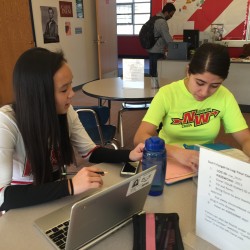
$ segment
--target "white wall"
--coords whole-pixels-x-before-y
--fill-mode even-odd
[[[72,2],[73,13],[73,17],[60,17],[59,4],[59,0],[31,0],[33,16],[36,41],[37,47],[43,47],[53,51],[61,49],[63,50],[66,58],[72,70],[74,76],[73,81],[73,86],[77,86],[90,81],[98,79],[98,67],[97,44],[95,41],[97,40],[96,23],[96,17],[95,0],[83,0],[84,14],[84,18],[76,18],[76,5],[75,1],[66,0],[68,2]],[[44,43],[43,38],[43,33],[42,18],[40,6],[48,6],[57,8],[57,17],[60,42],[58,43]],[[65,22],[71,22],[71,35],[66,37],[65,29]],[[82,34],[75,34],[75,28],[82,28]]]

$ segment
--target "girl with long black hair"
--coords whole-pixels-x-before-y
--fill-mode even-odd
[[[17,61],[13,73],[14,103],[0,108],[0,211],[38,204],[69,195],[80,194],[90,189],[100,187],[103,183],[101,175],[96,173],[102,170],[96,166],[83,168],[71,179],[62,179],[62,169],[73,162],[73,146],[85,158],[94,163],[109,162],[137,161],[141,159],[144,144],[140,144],[133,150],[116,150],[100,147],[94,144],[83,127],[71,105],[71,100],[74,95],[72,84],[73,75],[62,53],[52,52],[43,48],[33,48],[23,53]]]

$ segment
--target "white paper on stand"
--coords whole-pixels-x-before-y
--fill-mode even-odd
[[[216,246],[221,249],[233,250],[238,249],[245,250],[250,249],[250,164],[234,158],[217,151],[200,147],[199,170],[198,188],[197,197],[196,228],[196,234]]]
[[[126,88],[144,88],[144,59],[124,59],[122,60],[123,66],[123,87]]]

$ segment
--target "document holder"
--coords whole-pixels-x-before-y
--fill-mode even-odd
[[[179,227],[179,217],[177,213],[146,213],[142,214],[133,216],[134,237],[133,250],[144,250],[148,249],[153,250],[161,250],[166,249],[166,250],[170,249],[175,250],[184,250],[182,239]]]

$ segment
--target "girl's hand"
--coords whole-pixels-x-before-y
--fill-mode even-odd
[[[142,158],[143,150],[145,145],[143,143],[139,143],[130,153],[129,155],[129,159],[132,161],[140,161]]]
[[[96,172],[100,172],[103,171],[99,168],[95,167],[83,167],[72,179],[74,191],[74,194],[79,194],[84,192],[90,189],[99,188],[103,185],[103,181],[101,175],[96,173]]]
[[[199,152],[195,150],[191,150],[187,149],[178,148],[175,153],[175,154],[174,158],[179,162],[184,165],[189,167],[193,170],[196,171],[198,170],[199,158]]]
[[[184,148],[174,145],[172,145],[166,144],[167,156],[170,157],[174,158],[176,160],[180,163],[184,165],[189,167],[195,171],[199,170],[198,169],[199,159],[199,152],[195,150],[184,149]]]

